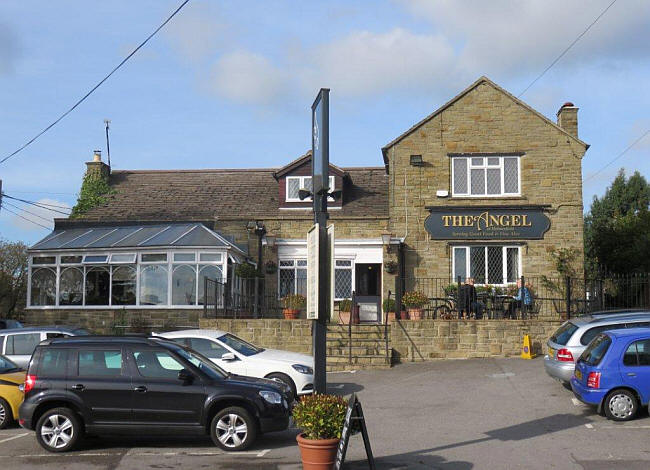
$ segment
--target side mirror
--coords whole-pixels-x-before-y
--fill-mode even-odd
[[[183,369],[178,372],[178,379],[184,382],[191,382],[194,380],[194,376],[187,369]]]
[[[222,360],[227,361],[235,361],[237,358],[234,353],[228,352],[229,353],[224,353],[221,357]]]

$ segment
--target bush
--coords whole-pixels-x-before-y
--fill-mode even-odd
[[[410,308],[421,308],[428,304],[429,300],[427,296],[423,293],[419,291],[407,291],[402,298],[402,303]]]
[[[250,264],[246,263],[242,263],[237,265],[235,269],[235,273],[238,277],[246,279],[247,278],[253,278],[258,276],[258,272],[254,266]]]
[[[306,439],[331,439],[340,438],[342,429],[345,419],[347,407],[347,402],[341,397],[336,395],[318,394],[303,396],[300,401],[293,410],[293,417],[296,425],[304,434]]]
[[[299,310],[305,307],[306,303],[306,297],[300,294],[293,294],[282,298],[283,305],[285,309]]]
[[[443,288],[444,291],[446,296],[448,296],[455,295],[458,291],[458,284],[454,283],[453,283]]]
[[[382,306],[383,308],[383,312],[387,313],[390,312],[395,312],[396,305],[395,304],[395,300],[391,298],[386,298],[383,302]]]

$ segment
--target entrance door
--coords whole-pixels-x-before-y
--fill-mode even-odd
[[[368,264],[359,263],[355,265],[355,273],[356,283],[355,288],[357,305],[359,305],[359,314],[361,322],[381,322],[381,264],[376,263]]]

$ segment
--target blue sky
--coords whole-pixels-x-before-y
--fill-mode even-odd
[[[344,166],[382,165],[380,148],[484,74],[517,96],[612,0],[576,1],[447,0],[345,1],[191,1],[176,18],[79,108],[28,148],[0,166],[4,191],[10,195],[57,205],[74,205],[85,167],[95,148],[105,151],[103,118],[111,119],[111,158],[114,169],[227,168],[282,166],[310,147],[310,105],[319,87],[331,87],[331,162]],[[166,18],[180,4],[180,0],[114,0],[110,2],[2,0],[0,10],[0,159],[19,147],[82,96]],[[589,177],[650,127],[648,81],[650,66],[650,3],[642,0],[619,0],[577,45],[521,98],[553,120],[560,105],[568,100],[580,107],[579,134],[591,147],[583,160],[584,194],[586,209],[594,194],[602,194],[620,166],[649,176],[650,135],[613,165],[593,178]],[[0,210],[0,238],[34,243],[49,231]],[[33,211],[48,220],[54,214],[31,207]],[[47,226],[52,223],[27,215]]]

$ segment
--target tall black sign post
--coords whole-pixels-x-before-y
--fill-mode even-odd
[[[326,394],[326,332],[330,289],[329,260],[327,236],[327,203],[329,187],[329,89],[323,87],[319,92],[312,106],[312,193],[314,216],[314,223],[318,225],[319,234],[318,273],[318,316],[313,322],[313,349],[315,370],[314,375],[314,389],[316,393]]]

